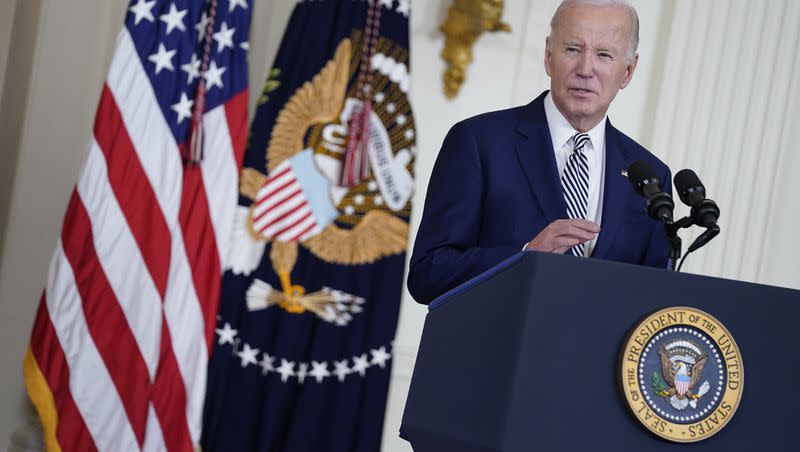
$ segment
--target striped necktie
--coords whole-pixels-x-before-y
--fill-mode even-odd
[[[570,219],[575,218],[585,219],[587,217],[588,187],[589,178],[587,157],[584,151],[584,147],[590,139],[587,133],[577,133],[572,137],[573,147],[573,151],[569,158],[561,178],[561,182],[567,207],[567,214]],[[575,256],[585,256],[586,244],[584,243],[570,249],[571,254]]]

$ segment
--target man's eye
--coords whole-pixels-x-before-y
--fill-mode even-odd
[[[578,48],[574,47],[568,47],[567,50],[567,52],[578,52],[579,50]]]
[[[613,59],[613,56],[611,54],[605,53],[601,53],[598,55],[602,58],[607,59]]]

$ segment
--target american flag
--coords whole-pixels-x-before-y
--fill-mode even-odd
[[[199,444],[208,364],[219,300],[220,276],[227,265],[229,243],[238,196],[238,176],[246,143],[247,115],[247,55],[251,0],[134,0],[130,3],[100,100],[88,154],[66,212],[60,239],[52,258],[24,366],[26,385],[42,420],[47,450],[114,451],[156,450],[191,451]],[[194,122],[203,123],[203,157],[198,164],[186,163],[187,148]],[[205,81],[205,108],[193,113],[201,80]]]

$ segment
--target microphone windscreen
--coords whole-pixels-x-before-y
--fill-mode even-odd
[[[638,193],[641,189],[641,185],[643,181],[657,178],[655,171],[643,160],[638,160],[631,164],[627,170],[628,178]]]
[[[676,174],[674,178],[675,187],[682,202],[688,206],[692,206],[705,199],[705,188],[699,178],[693,170],[687,169],[683,169]]]
[[[690,188],[702,186],[702,184],[699,178],[693,170],[689,169],[683,169],[676,174],[674,178],[675,187],[680,193]]]

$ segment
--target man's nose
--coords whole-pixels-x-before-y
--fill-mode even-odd
[[[586,51],[581,53],[577,68],[577,76],[584,78],[591,78],[593,75],[593,56],[590,52]]]

